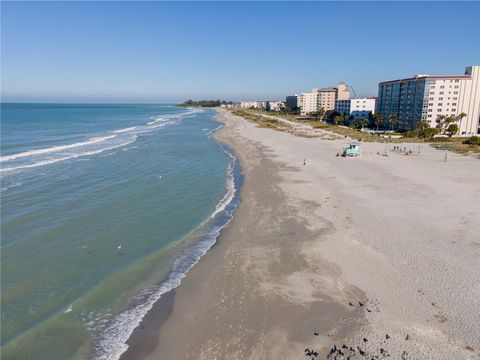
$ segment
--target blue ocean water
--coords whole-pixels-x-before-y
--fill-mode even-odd
[[[231,218],[238,201],[237,195],[239,180],[238,164],[230,149],[212,139],[210,134],[221,125],[213,119],[213,110],[190,109],[156,105],[1,104],[1,265],[2,355],[10,359],[66,359],[79,358],[117,359],[127,348],[125,342],[142,318],[160,296],[178,285],[182,277],[213,244],[219,232]]]

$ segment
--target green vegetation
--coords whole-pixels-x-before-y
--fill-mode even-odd
[[[257,109],[253,110],[240,110],[238,109],[233,111],[234,114],[245,118],[250,121],[257,123],[259,127],[266,127],[281,131],[289,131],[290,127],[277,120],[265,118],[259,115],[261,114],[278,116],[298,123],[311,125],[313,129],[322,129],[340,135],[349,137],[358,141],[368,142],[395,143],[429,143],[434,147],[438,149],[447,150],[462,154],[471,153],[480,153],[480,137],[474,136],[468,138],[462,137],[452,137],[455,129],[458,133],[458,129],[445,127],[441,128],[430,128],[428,122],[423,120],[417,123],[417,130],[409,131],[400,133],[396,132],[391,132],[385,135],[373,134],[361,131],[369,122],[367,119],[353,119],[347,115],[334,112],[330,113],[327,119],[333,123],[322,122],[313,118],[306,119],[303,117],[283,112],[277,112],[261,110]],[[388,135],[401,135],[401,137],[390,138]],[[376,117],[379,124],[383,121],[383,118]],[[389,121],[394,127],[395,121],[389,118]],[[442,133],[446,135],[440,137],[433,137]],[[457,124],[450,122],[449,126]],[[376,124],[372,117],[372,124]],[[347,126],[339,124],[346,124]]]
[[[459,126],[456,124],[457,122],[461,123],[462,119],[467,116],[465,113],[462,113],[457,116],[448,116],[442,115],[438,117],[438,119],[439,125],[437,126],[441,131],[443,134],[447,134],[451,136],[455,135],[459,130]]]
[[[440,133],[440,129],[436,128],[425,127],[421,126],[422,127],[416,126],[419,127],[419,130],[408,131],[402,134],[403,137],[408,139],[415,138],[427,139],[430,140],[434,138],[434,136]]]
[[[472,136],[462,142],[462,144],[472,145],[476,145],[479,146],[480,144],[480,137],[476,136]]]
[[[315,119],[322,120],[323,120],[324,116],[325,118],[326,112],[325,110],[322,106],[319,111],[315,112],[311,112],[306,115],[313,118]]]
[[[242,110],[238,109],[235,109],[231,111],[235,115],[240,116],[251,122],[255,122],[259,127],[269,128],[280,131],[284,131],[289,129],[289,127],[284,125],[279,121],[275,119],[271,119],[260,116],[258,112]]]
[[[470,153],[479,154],[478,156],[480,159],[480,145],[469,144],[465,144],[461,142],[445,142],[441,143],[435,143],[431,144],[431,146],[439,150],[446,150],[461,154],[468,154]]]
[[[388,117],[388,120],[391,125],[391,130],[393,131],[395,125],[398,121],[398,117],[395,115],[393,114]]]
[[[192,107],[217,107],[223,104],[232,104],[232,102],[228,102],[219,100],[204,100],[194,101],[190,99],[179,105],[177,106]]]
[[[372,120],[376,127],[377,131],[379,130],[380,123],[381,125],[383,121],[383,116],[378,112],[376,112],[376,113],[372,115]]]

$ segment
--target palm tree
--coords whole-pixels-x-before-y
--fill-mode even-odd
[[[467,115],[467,114],[463,112],[459,114],[456,118],[458,119],[459,123],[459,129],[461,129],[461,123],[463,118],[468,116]]]
[[[445,133],[449,132],[448,129],[449,128],[451,124],[455,123],[457,120],[457,118],[453,116],[442,116],[438,118],[441,118],[442,122],[441,124],[443,132]]]
[[[373,121],[376,126],[377,132],[379,129],[379,127],[383,120],[383,116],[379,113],[377,112],[371,116]]]
[[[323,119],[326,113],[325,109],[322,107],[321,107],[318,112],[318,115],[320,119],[320,121],[323,121]]]
[[[360,121],[361,127],[362,130],[367,124],[368,126],[368,120],[364,118],[363,117]]]
[[[444,115],[439,115],[437,118],[437,123],[436,127],[441,130],[443,129],[443,125],[444,119],[447,117]]]
[[[336,115],[333,119],[333,120],[336,125],[340,125],[339,124],[342,120],[342,116],[338,115]]]
[[[421,120],[416,123],[417,129],[422,130],[424,130],[430,127],[430,126],[429,122],[425,120]]]
[[[398,121],[398,117],[394,114],[391,114],[388,118],[389,121],[391,125],[391,130],[393,131],[394,126],[397,122]]]
[[[459,128],[460,127],[456,124],[450,124],[446,130],[446,133],[447,131],[450,137],[451,137],[458,132]]]

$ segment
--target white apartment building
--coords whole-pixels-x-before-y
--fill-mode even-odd
[[[241,102],[240,103],[240,108],[245,109],[267,109],[268,103],[267,101],[243,101]]]
[[[356,119],[368,119],[370,114],[375,114],[375,108],[376,98],[352,98],[354,99],[340,100],[336,101],[335,111],[341,113],[346,114],[352,116]]]
[[[377,102],[377,111],[381,113],[384,119],[388,119],[389,115],[393,114],[397,115],[399,129],[412,130],[416,128],[416,123],[420,120],[427,120],[431,127],[437,127],[441,123],[440,116],[457,116],[462,113],[468,115],[457,123],[460,135],[475,135],[479,133],[480,111],[480,66],[470,66],[465,68],[465,75],[449,76],[443,76],[417,75],[412,78],[383,82],[379,84],[379,96]]]
[[[268,101],[268,109],[271,111],[279,111],[284,107],[284,103],[282,101],[274,100],[272,101]]]
[[[457,116],[462,113],[466,113],[466,117],[462,119],[457,123],[460,135],[473,135],[478,134],[479,130],[480,112],[480,66],[471,66],[466,68],[464,76],[429,76],[426,81],[423,107],[422,114],[422,119],[427,120],[432,128],[436,126],[440,123],[439,117],[443,115],[446,116]]]

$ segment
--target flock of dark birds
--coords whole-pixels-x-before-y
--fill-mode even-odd
[[[348,346],[345,344],[340,345],[334,344],[327,356],[327,360],[349,360],[363,358],[369,360],[377,360],[390,358],[391,354],[384,348],[379,346],[377,351],[370,353],[365,348],[363,349],[359,346]],[[316,360],[319,355],[314,349],[306,348],[304,351],[304,355],[312,360]],[[400,358],[402,360],[407,360],[410,358],[408,352],[403,351]],[[385,334],[385,338],[382,342],[383,346],[385,346],[391,338],[389,334]],[[365,337],[363,337],[364,346],[369,340]],[[359,307],[364,307],[365,304],[358,302]],[[410,336],[407,334],[404,340],[410,340]],[[370,313],[373,311],[365,307],[366,311]],[[355,306],[351,301],[348,306]],[[315,337],[321,334],[314,332]]]

